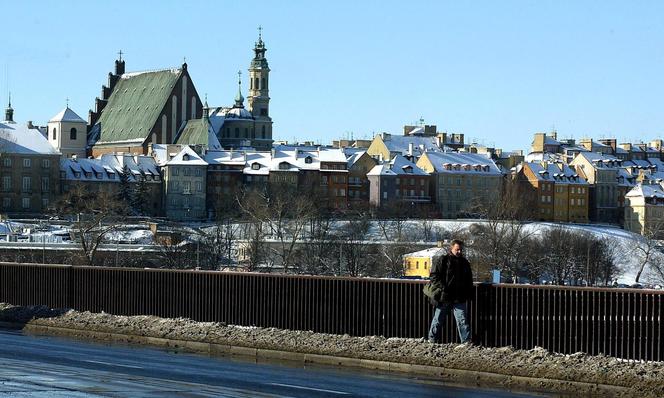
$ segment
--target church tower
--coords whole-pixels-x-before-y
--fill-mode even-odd
[[[272,136],[272,120],[269,114],[269,74],[270,70],[265,56],[266,48],[262,38],[262,28],[259,26],[259,36],[258,40],[255,44],[254,51],[255,55],[250,64],[249,73],[249,85],[248,108],[254,117],[256,122],[255,129],[255,137],[257,141],[264,140],[261,145],[254,145],[260,147],[271,148]]]

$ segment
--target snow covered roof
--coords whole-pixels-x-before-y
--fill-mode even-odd
[[[439,145],[437,137],[410,135],[404,136],[383,134],[382,137],[383,141],[390,152],[395,153],[393,152],[399,153],[402,155],[408,155],[410,144],[413,146],[413,155],[420,157],[424,151],[443,151],[443,148]]]
[[[212,165],[216,164],[233,165],[245,165],[245,156],[244,152],[240,151],[230,151],[216,150],[214,151],[209,151],[205,154],[204,159],[208,164]]]
[[[639,197],[648,198],[664,198],[664,189],[661,184],[643,184],[639,183],[624,196],[631,198]]]
[[[358,151],[349,155],[347,159],[347,168],[349,169],[367,152],[365,151]]]
[[[272,159],[271,158],[271,152],[246,152],[246,161],[245,166],[243,170],[243,174],[252,175],[268,175],[271,168]]]
[[[61,111],[50,119],[49,122],[73,122],[88,123],[84,120],[72,110],[68,107],[67,107]]]
[[[447,249],[440,247],[433,247],[435,248],[430,248],[414,252],[408,253],[403,255],[403,258],[410,257],[425,257],[432,258],[436,257],[443,256],[447,253]]]
[[[614,156],[595,152],[580,152],[576,157],[582,157],[592,164],[604,168],[612,168],[619,167],[622,161]]]
[[[366,175],[400,176],[403,175],[428,176],[429,174],[401,155],[396,155],[390,162],[374,166]]]
[[[153,157],[144,155],[117,154],[107,153],[96,159],[77,158],[62,158],[60,161],[60,168],[67,180],[92,181],[119,182],[118,176],[126,165],[129,170],[129,182],[138,181],[139,176],[148,176],[147,181],[157,181],[160,179],[155,177],[160,176],[158,165]]]
[[[538,180],[543,181],[549,181],[558,184],[587,184],[587,181],[582,177],[577,174],[577,172],[566,164],[561,162],[526,162],[525,164],[530,168]]]
[[[174,157],[165,164],[168,166],[178,165],[197,166],[206,166],[209,164],[199,156],[191,147],[187,146],[183,146],[180,152]]]
[[[449,152],[427,152],[426,155],[432,164],[436,172],[441,173],[470,173],[493,174],[500,175],[501,172],[499,168],[491,158],[484,154]]]
[[[33,154],[51,154],[56,155],[60,154],[48,141],[44,136],[41,131],[35,128],[28,128],[27,125],[4,121],[0,123],[0,151],[8,153]]]

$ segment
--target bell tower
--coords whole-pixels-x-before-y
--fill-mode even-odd
[[[258,40],[255,44],[254,51],[255,55],[251,62],[249,70],[249,92],[248,105],[249,109],[257,120],[271,120],[269,116],[269,74],[270,70],[268,64],[265,54],[267,50],[262,39],[262,27],[259,27],[259,36]]]

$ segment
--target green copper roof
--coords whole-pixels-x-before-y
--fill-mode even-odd
[[[175,141],[175,144],[186,145],[208,145],[208,125],[207,120],[203,119],[195,119],[189,120]]]
[[[96,144],[122,142],[142,142],[147,139],[161,112],[166,104],[173,89],[182,73],[182,69],[169,69],[150,72],[126,73],[119,79],[97,123],[91,132],[98,136]]]

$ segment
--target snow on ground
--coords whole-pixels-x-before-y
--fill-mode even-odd
[[[548,222],[531,222],[524,227],[525,232],[537,235],[548,228],[564,227],[570,229],[591,233],[598,238],[611,240],[617,249],[614,259],[621,272],[617,282],[630,285],[634,283],[641,260],[634,252],[635,244],[643,241],[643,237],[614,226],[591,224],[564,224]],[[404,241],[423,243],[429,243],[433,246],[442,237],[452,238],[456,232],[462,231],[474,224],[486,222],[482,220],[465,219],[461,220],[432,220],[413,219],[400,222]],[[0,240],[9,233],[22,234],[21,239],[36,242],[57,243],[69,241],[68,236],[69,227],[61,225],[46,225],[23,223],[3,220],[0,224]],[[117,231],[110,232],[107,237],[107,242],[114,243],[147,245],[155,243],[151,231],[143,224],[126,224]],[[390,223],[372,220],[367,233],[363,240],[369,242],[383,242],[393,239],[397,228],[395,222]],[[193,238],[198,228],[210,234],[214,228],[208,224],[198,224],[194,226],[184,226],[184,230],[190,230]],[[330,224],[333,230],[340,231],[349,224],[349,221],[335,221]],[[647,281],[650,276],[647,267],[641,279]],[[664,254],[656,252],[657,260],[664,262]],[[424,232],[425,228],[429,230],[428,238]],[[267,241],[276,237],[266,236]]]

